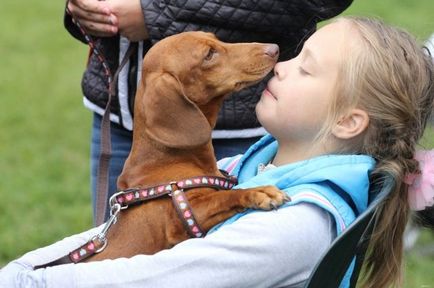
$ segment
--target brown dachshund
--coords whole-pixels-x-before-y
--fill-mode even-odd
[[[213,34],[201,32],[186,32],[164,39],[153,46],[144,58],[142,78],[135,100],[134,128],[132,149],[118,180],[118,188],[122,190],[133,187],[147,187],[202,175],[223,176],[217,167],[211,140],[211,133],[216,121],[218,112],[224,98],[231,93],[258,82],[270,72],[278,57],[278,46],[274,44],[246,43],[229,44],[219,41]],[[131,206],[119,214],[119,219],[107,234],[108,244],[104,251],[88,259],[91,261],[132,256],[138,254],[152,254],[163,249],[171,247],[189,237],[170,197],[162,197],[137,205]],[[247,208],[256,208],[268,210],[288,200],[283,192],[271,186],[237,190],[223,189],[218,190],[206,187],[192,189],[185,193],[197,221],[204,232],[220,222]]]

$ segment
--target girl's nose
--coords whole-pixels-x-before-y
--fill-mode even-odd
[[[285,67],[288,61],[284,61],[286,62],[278,62],[274,67],[274,75],[279,79],[283,79],[285,76]]]

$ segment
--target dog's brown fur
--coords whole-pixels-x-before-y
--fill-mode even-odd
[[[234,44],[223,43],[210,33],[196,32],[187,32],[166,38],[155,45],[146,55],[143,64],[143,76],[135,98],[134,128],[132,149],[118,182],[119,189],[151,186],[201,175],[221,175],[217,167],[211,142],[211,131],[215,125],[218,112],[224,97],[258,81],[269,73],[277,60],[278,48],[273,44],[246,43]],[[122,211],[118,221],[108,233],[108,247],[101,253],[91,258],[90,261],[132,256],[138,254],[152,254],[160,250],[171,247],[189,237],[173,206],[170,197],[153,200]],[[208,188],[198,188],[185,192],[200,226],[206,231],[218,223],[247,208],[271,209],[273,204],[281,205],[286,199],[283,193],[273,186],[239,190],[216,190]]]

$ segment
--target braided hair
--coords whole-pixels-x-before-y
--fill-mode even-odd
[[[343,17],[336,20],[348,22],[358,45],[349,51],[352,57],[346,57],[346,61],[342,64],[334,107],[335,110],[353,105],[365,110],[369,116],[369,125],[351,152],[367,154],[375,158],[377,163],[372,175],[373,181],[379,181],[384,173],[392,175],[396,184],[392,192],[382,204],[376,216],[377,220],[371,240],[366,263],[364,287],[375,287],[402,286],[403,235],[409,215],[409,207],[407,199],[408,186],[403,181],[406,174],[418,172],[418,162],[413,158],[418,142],[422,136],[433,108],[434,95],[433,80],[434,71],[432,58],[417,43],[414,37],[401,29],[389,26],[377,19],[353,17]]]

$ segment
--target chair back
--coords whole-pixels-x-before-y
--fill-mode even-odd
[[[355,264],[350,282],[350,287],[356,287],[356,285],[373,229],[375,225],[375,216],[380,203],[384,200],[394,187],[395,183],[391,175],[384,175],[381,180],[371,185],[369,193],[370,197],[370,203],[367,209],[363,213],[359,215],[353,223],[334,240],[329,249],[317,264],[307,282],[304,288],[338,288],[353,260],[355,257]]]

